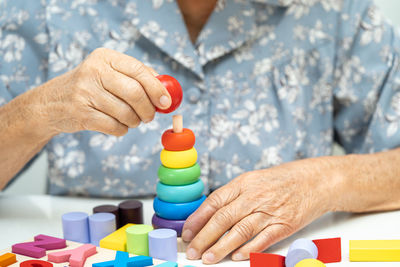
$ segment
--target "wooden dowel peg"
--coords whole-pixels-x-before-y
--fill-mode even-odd
[[[183,120],[182,115],[174,115],[172,119],[173,121],[173,132],[177,133],[181,133],[183,130]]]

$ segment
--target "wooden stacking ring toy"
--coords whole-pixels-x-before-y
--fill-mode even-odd
[[[177,236],[180,237],[182,232],[183,227],[185,222],[185,220],[170,220],[164,219],[154,214],[152,218],[152,224],[155,229],[166,228],[175,230],[177,232]]]
[[[203,202],[206,198],[204,194],[200,199],[191,202],[181,203],[174,203],[166,202],[161,200],[157,197],[154,199],[153,206],[155,213],[160,217],[165,219],[174,220],[184,220],[198,208]]]
[[[196,163],[197,159],[197,152],[196,150],[193,146],[191,149],[183,151],[170,151],[163,149],[160,154],[160,158],[162,163],[165,167],[172,168],[186,168],[192,166]]]
[[[175,203],[190,202],[199,199],[202,195],[204,189],[204,185],[201,179],[196,182],[191,184],[179,186],[173,186],[164,184],[160,182],[157,183],[157,189],[156,187],[157,197],[161,200],[167,202]]]
[[[197,181],[201,175],[201,171],[200,167],[197,163],[190,167],[178,169],[168,168],[162,165],[159,167],[158,172],[158,177],[163,184],[172,185],[184,185],[191,184]]]
[[[175,132],[171,129],[165,131],[162,136],[162,144],[165,149],[171,151],[181,151],[188,150],[194,146],[195,142],[195,136],[193,132],[189,129],[183,127],[182,132]]]

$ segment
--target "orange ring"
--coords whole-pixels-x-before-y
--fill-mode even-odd
[[[172,151],[182,151],[191,149],[194,146],[195,142],[195,136],[193,132],[189,129],[185,128],[184,127],[182,132],[178,133],[173,132],[173,129],[169,129],[164,132],[161,139],[162,139],[162,145],[164,146],[165,150]]]

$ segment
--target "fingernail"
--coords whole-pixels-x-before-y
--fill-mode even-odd
[[[203,260],[206,262],[211,263],[215,261],[215,255],[211,252],[206,252],[203,256]]]
[[[192,240],[193,238],[193,234],[191,230],[184,230],[182,234],[182,239],[187,242]]]
[[[190,248],[188,249],[186,254],[188,259],[192,259],[192,260],[200,258],[199,257],[199,256],[197,252],[194,248]]]
[[[160,100],[159,100],[162,107],[169,107],[171,103],[170,99],[166,96],[164,95],[160,97]]]
[[[232,256],[232,260],[236,261],[240,261],[244,260],[244,257],[242,253],[237,253]]]

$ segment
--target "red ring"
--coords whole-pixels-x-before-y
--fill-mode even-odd
[[[40,260],[27,260],[20,263],[20,267],[51,267],[54,265],[51,263],[46,261]]]
[[[177,133],[173,132],[173,129],[169,129],[164,132],[161,139],[162,140],[162,144],[166,150],[173,151],[182,151],[191,149],[194,146],[195,142],[195,136],[193,132],[189,129],[183,127],[183,131],[181,133]]]

